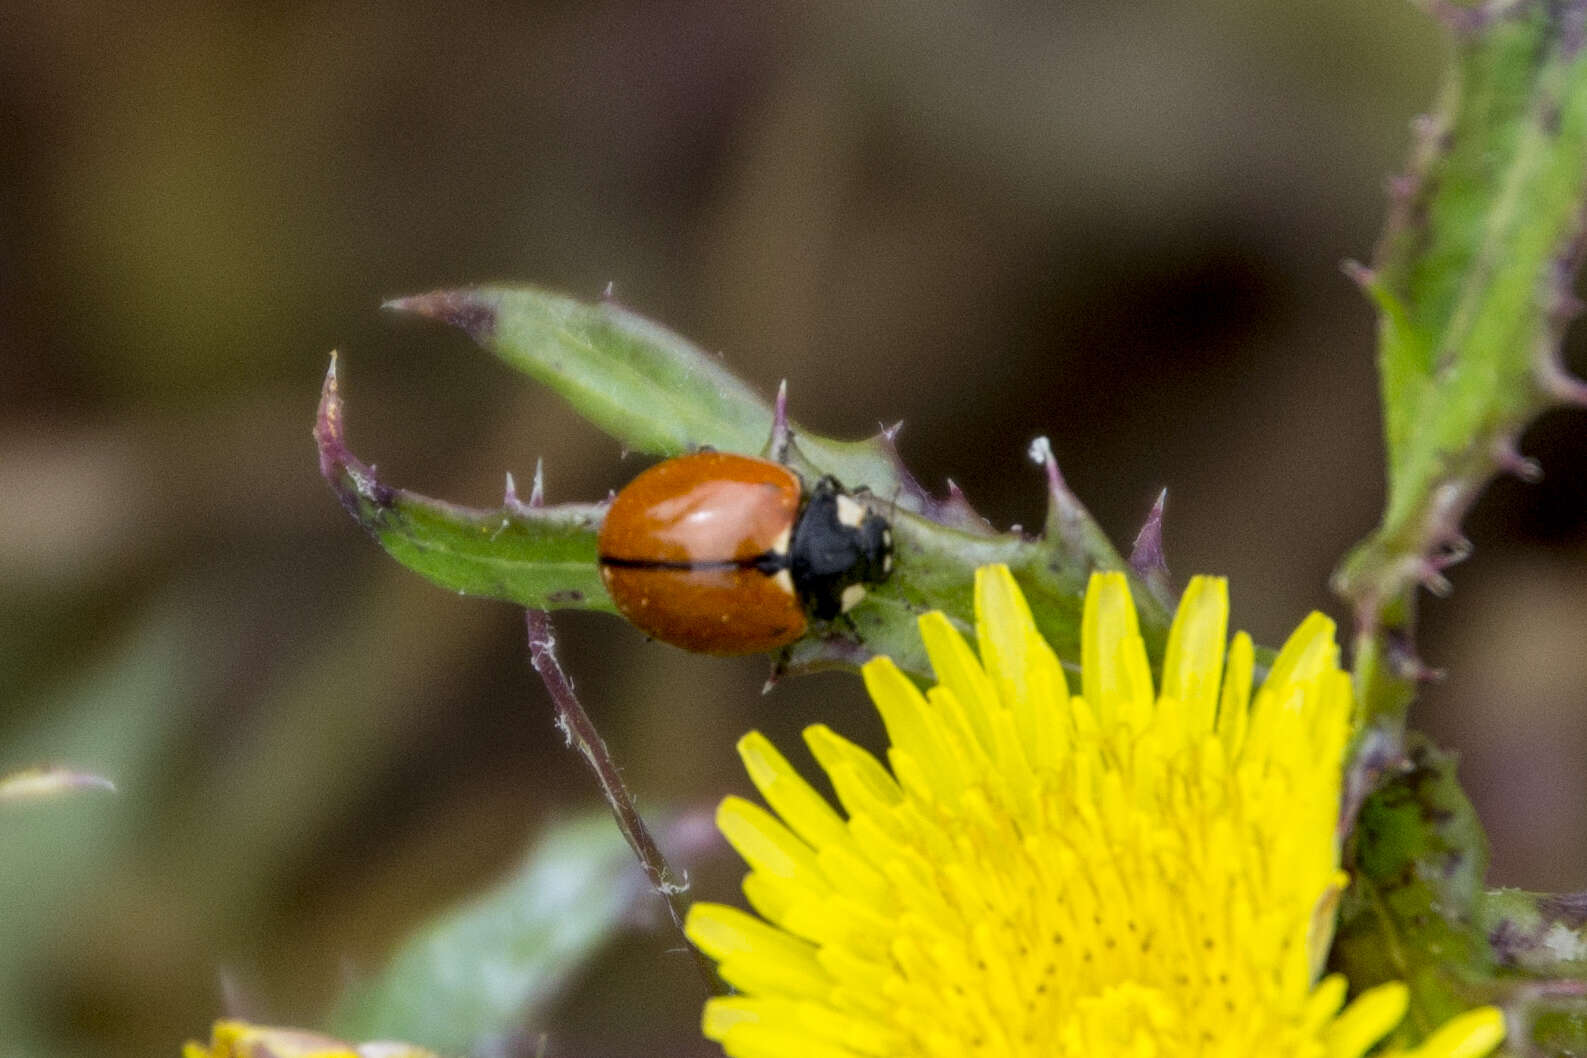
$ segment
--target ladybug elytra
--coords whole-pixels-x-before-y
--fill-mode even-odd
[[[892,531],[888,520],[854,498],[832,477],[824,477],[807,491],[798,475],[779,463],[728,453],[702,452],[665,460],[640,474],[614,498],[598,537],[598,556],[604,583],[622,615],[652,637],[697,652],[726,655],[765,652],[793,642],[806,632],[810,619],[833,620],[865,597],[866,586],[884,581],[892,569]]]

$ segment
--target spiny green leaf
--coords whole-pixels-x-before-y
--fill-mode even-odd
[[[713,357],[677,334],[609,299],[589,303],[530,286],[455,289],[394,300],[387,307],[457,325],[498,358],[562,396],[587,420],[622,443],[626,449],[658,456],[673,456],[707,447],[742,453],[762,452],[773,435],[776,409]],[[911,509],[926,509],[931,500],[904,472],[883,436],[864,442],[839,442],[807,434],[789,423],[804,461],[818,473],[832,474],[851,487],[864,486]]]
[[[1587,954],[1587,901],[1579,894],[1561,897],[1513,890],[1482,891],[1488,848],[1474,809],[1456,781],[1454,758],[1420,738],[1413,738],[1406,767],[1367,799],[1345,855],[1353,876],[1343,900],[1329,967],[1345,973],[1356,992],[1389,980],[1405,981],[1411,988],[1411,1008],[1395,1040],[1411,1045],[1452,1016],[1476,1005],[1492,1003],[1504,1010],[1512,1035],[1512,1054],[1587,1054],[1587,996],[1579,985]]]
[[[1458,522],[1493,473],[1526,468],[1514,449],[1521,431],[1540,411],[1563,400],[1582,401],[1584,387],[1567,377],[1559,362],[1558,340],[1571,311],[1570,287],[1582,249],[1583,204],[1587,199],[1587,51],[1582,48],[1584,4],[1522,0],[1514,4],[1436,7],[1453,25],[1454,61],[1436,114],[1422,121],[1409,172],[1394,183],[1394,206],[1372,268],[1356,272],[1380,312],[1379,348],[1390,494],[1382,523],[1339,570],[1338,587],[1353,600],[1372,610],[1424,581],[1439,584],[1440,548],[1463,549]]]
[[[1414,743],[1408,767],[1366,800],[1346,855],[1354,876],[1344,898],[1331,966],[1346,973],[1354,990],[1393,980],[1406,981],[1412,992],[1411,1010],[1401,1031],[1403,1041],[1417,1041],[1459,1012],[1492,998],[1497,988],[1483,984],[1495,971],[1486,941],[1476,920],[1488,849],[1475,813],[1455,779],[1453,759],[1422,740]]]
[[[488,347],[542,379],[629,446],[667,455],[699,445],[781,456],[808,478],[828,473],[869,489],[870,502],[892,520],[896,552],[894,575],[840,621],[815,627],[783,656],[776,674],[855,667],[882,653],[921,679],[931,675],[915,622],[927,610],[940,609],[967,631],[974,625],[971,588],[976,567],[997,561],[1009,565],[1025,590],[1038,625],[1063,657],[1078,658],[1081,604],[1089,574],[1099,569],[1131,572],[1148,650],[1159,657],[1171,614],[1165,591],[1153,592],[1127,565],[1077,498],[1066,488],[1044,443],[1031,449],[1047,473],[1049,513],[1042,538],[995,532],[955,488],[942,500],[923,491],[896,458],[890,432],[854,445],[794,431],[781,402],[769,409],[721,365],[679,337],[610,303],[584,305],[526,287],[436,293],[392,304],[462,326]],[[334,358],[324,386],[316,430],[322,470],[350,512],[394,558],[443,587],[542,609],[614,609],[598,575],[596,542],[604,505],[532,506],[508,497],[502,508],[485,511],[460,507],[393,488],[347,450],[343,435],[343,406]],[[1163,578],[1160,553],[1154,552],[1154,575]]]
[[[616,612],[599,577],[596,559],[596,533],[604,512],[600,505],[575,504],[529,507],[509,491],[502,507],[491,511],[465,508],[387,486],[346,448],[343,433],[344,409],[334,356],[325,379],[315,431],[322,471],[351,515],[397,560],[438,585],[463,593],[514,602],[527,607],[592,609]]]
[[[1406,713],[1428,671],[1417,656],[1414,637],[1417,586],[1447,588],[1441,570],[1466,555],[1459,522],[1495,472],[1535,473],[1517,449],[1520,434],[1540,411],[1563,402],[1583,403],[1587,388],[1567,375],[1560,361],[1560,338],[1575,310],[1570,288],[1581,257],[1587,185],[1587,2],[1579,0],[1452,1],[1426,4],[1452,31],[1452,64],[1435,114],[1419,121],[1409,172],[1392,184],[1393,206],[1372,267],[1353,270],[1379,311],[1379,359],[1387,447],[1388,499],[1380,525],[1343,562],[1334,584],[1356,607],[1359,631],[1354,662],[1358,707],[1363,719],[1348,779],[1347,811],[1367,795],[1345,857],[1355,879],[1345,896],[1332,960],[1357,990],[1391,978],[1409,983],[1413,1002],[1397,1042],[1413,1043],[1457,1011],[1485,1001],[1503,1005],[1516,1048],[1542,1047],[1537,1053],[1584,1053],[1587,1023],[1579,997],[1567,1012],[1546,1005],[1581,990],[1579,980],[1551,992],[1551,982],[1531,976],[1519,953],[1545,933],[1541,903],[1481,893],[1488,848],[1480,825],[1454,778],[1453,762],[1423,743],[1405,744]]]
[[[976,567],[995,562],[1009,565],[1026,593],[1038,625],[1063,658],[1078,659],[1081,603],[1091,571],[1127,568],[1085,510],[1049,468],[1050,535],[1042,540],[992,531],[955,492],[942,506],[955,505],[971,528],[945,524],[905,509],[890,509],[896,552],[895,573],[841,621],[815,627],[789,650],[777,672],[793,674],[832,668],[856,668],[876,653],[889,655],[906,671],[924,679],[932,674],[916,626],[921,613],[940,609],[967,631],[973,627],[972,586]],[[316,430],[323,472],[349,511],[395,559],[442,587],[540,609],[615,610],[599,577],[595,542],[605,505],[571,504],[545,507],[523,504],[511,495],[502,508],[484,511],[457,506],[389,487],[347,450],[343,437],[344,408],[334,359],[326,378]],[[1171,613],[1136,577],[1142,632],[1154,656],[1160,656]]]

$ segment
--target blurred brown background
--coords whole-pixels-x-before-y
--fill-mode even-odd
[[[855,437],[902,418],[902,449],[924,482],[952,477],[995,522],[1037,523],[1042,485],[1024,450],[1045,432],[1074,488],[1125,544],[1161,487],[1170,488],[1167,543],[1174,570],[1229,573],[1239,622],[1270,643],[1320,605],[1334,560],[1373,523],[1382,491],[1370,313],[1337,264],[1370,253],[1410,118],[1433,99],[1444,45],[1432,24],[1396,0],[1009,3],[291,4],[10,2],[0,22],[0,770],[60,758],[116,777],[120,797],[74,799],[1,821],[0,907],[0,1054],[165,1055],[229,1007],[263,1020],[315,1024],[349,967],[370,967],[413,923],[506,870],[540,824],[593,801],[592,785],[554,733],[512,608],[454,597],[401,571],[349,522],[317,475],[308,429],[329,349],[342,349],[352,446],[398,484],[482,505],[544,455],[551,499],[598,498],[641,465],[454,332],[382,315],[382,298],[475,281],[522,279],[593,297],[602,288],[714,350],[767,393],[787,377],[795,416],[825,433]],[[1477,556],[1455,572],[1456,596],[1426,606],[1425,654],[1453,674],[1418,707],[1418,722],[1456,748],[1493,836],[1496,881],[1559,890],[1587,882],[1587,687],[1584,419],[1556,414],[1527,438],[1549,473],[1542,486],[1497,485],[1470,520]],[[644,805],[692,806],[745,787],[731,745],[752,724],[798,753],[795,731],[816,718],[870,739],[878,731],[854,679],[824,675],[759,695],[765,665],[688,657],[597,615],[561,618],[568,663]],[[700,1055],[697,985],[670,936],[639,931],[605,955],[548,1019],[552,1056]],[[731,897],[736,868],[696,864],[697,893]]]

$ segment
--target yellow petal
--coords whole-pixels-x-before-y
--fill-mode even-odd
[[[975,608],[981,660],[1002,701],[1009,710],[1026,761],[1033,768],[1053,769],[1065,738],[1060,713],[1068,698],[1067,682],[1057,656],[1038,632],[1029,608],[1009,569],[1001,564],[980,568],[976,574]]]
[[[813,755],[832,780],[838,799],[850,816],[885,814],[886,809],[899,803],[905,797],[890,774],[869,752],[833,732],[826,725],[816,724],[804,730],[805,741]]]
[[[862,677],[882,717],[894,750],[889,756],[894,762],[894,774],[905,784],[910,777],[896,764],[900,756],[911,758],[927,775],[960,776],[956,753],[946,743],[942,724],[933,714],[925,698],[909,679],[889,658],[880,657],[867,662],[862,669]],[[929,782],[923,787],[917,783],[915,788],[924,793],[930,790]],[[948,783],[951,792],[957,792],[959,782]]]
[[[700,901],[690,907],[685,922],[685,932],[692,943],[714,959],[721,960],[759,952],[776,961],[814,961],[814,949],[807,943],[792,937],[758,918],[730,906]]]
[[[740,740],[738,749],[750,778],[775,813],[804,841],[815,848],[830,843],[845,843],[849,837],[844,823],[826,801],[802,779],[783,755],[759,731],[752,731]]]
[[[1281,649],[1270,670],[1264,686],[1281,686],[1305,681],[1337,667],[1339,653],[1336,638],[1336,627],[1333,621],[1319,612],[1312,612],[1292,634]]]
[[[1483,1058],[1502,1042],[1506,1034],[1506,1026],[1502,1012],[1497,1007],[1487,1006],[1467,1011],[1451,1020],[1434,1032],[1411,1053],[1409,1058]]]
[[[1163,669],[1163,698],[1178,701],[1185,712],[1187,729],[1197,734],[1211,730],[1215,720],[1226,647],[1229,605],[1226,579],[1194,576],[1186,588],[1170,631]]]
[[[1333,974],[1321,980],[1308,998],[1306,1005],[1305,1023],[1309,1030],[1316,1032],[1328,1023],[1338,1013],[1344,1002],[1348,989],[1348,983],[1343,974]]]
[[[1230,644],[1221,693],[1217,726],[1228,760],[1240,760],[1249,722],[1249,707],[1254,669],[1254,649],[1250,636],[1243,632],[1238,632]]]
[[[1358,1058],[1390,1032],[1403,1018],[1408,1005],[1409,991],[1402,982],[1390,982],[1368,990],[1351,1003],[1327,1029],[1324,1037],[1328,1058]]]
[[[824,892],[827,887],[813,851],[779,821],[757,805],[731,795],[720,804],[716,817],[718,829],[741,856],[759,873],[788,880],[817,892]]]
[[[919,629],[939,686],[952,692],[964,708],[964,715],[972,735],[984,747],[989,748],[991,736],[987,718],[990,711],[1001,707],[997,691],[963,638],[942,613],[932,612],[919,619]]]
[[[1082,676],[1083,696],[1104,720],[1119,716],[1134,718],[1144,706],[1149,708],[1152,697],[1149,671],[1139,633],[1137,616],[1126,578],[1122,573],[1093,573],[1086,597],[1082,620]]]

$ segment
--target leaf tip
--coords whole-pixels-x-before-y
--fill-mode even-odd
[[[528,509],[528,505],[523,502],[518,494],[514,475],[509,470],[505,475],[505,483],[503,497],[503,508],[515,514],[522,514]]]
[[[898,450],[897,439],[904,425],[904,421],[900,420],[889,426],[879,424],[879,431],[874,440],[898,478],[898,493],[894,502],[902,501],[901,505],[908,509],[927,512],[934,508],[935,503],[904,462]]]
[[[1569,373],[1555,358],[1551,357],[1540,366],[1539,373],[1539,382],[1546,396],[1559,404],[1580,407],[1587,407],[1587,383]]]
[[[1062,536],[1067,525],[1084,511],[1078,499],[1068,487],[1058,465],[1049,439],[1045,436],[1039,436],[1032,441],[1028,451],[1029,458],[1044,469],[1047,481],[1048,498],[1047,528],[1050,536],[1055,529]]]
[[[1031,461],[1044,468],[1047,476],[1049,493],[1054,494],[1067,490],[1057,465],[1050,441],[1046,436],[1039,436],[1031,442],[1028,452]]]
[[[1543,467],[1537,459],[1524,456],[1519,450],[1513,437],[1507,437],[1496,443],[1494,455],[1496,467],[1502,473],[1508,473],[1527,484],[1535,484],[1542,481],[1544,474]]]
[[[774,405],[773,425],[768,447],[772,459],[777,462],[786,463],[791,436],[787,413],[788,387],[786,377],[780,382]]]
[[[338,354],[334,349],[330,354],[328,367],[323,380],[313,433],[319,451],[321,474],[335,487],[341,479],[343,469],[349,456],[344,445],[343,418],[343,403],[339,388],[338,369]]]
[[[1353,259],[1348,259],[1340,263],[1340,268],[1344,275],[1364,291],[1370,294],[1376,285],[1377,281],[1377,274],[1373,269]]]
[[[528,505],[530,509],[540,508],[544,506],[544,483],[543,460],[537,457]]]
[[[1442,568],[1436,560],[1424,558],[1417,565],[1416,574],[1418,582],[1428,591],[1437,598],[1447,598],[1452,594],[1453,588],[1452,582],[1442,573]]]
[[[958,524],[967,524],[988,530],[992,528],[991,522],[975,510],[962,490],[952,478],[948,478],[946,482],[948,494],[946,501],[940,505],[942,509],[939,513],[946,517],[953,517]]]
[[[477,289],[445,290],[388,300],[381,305],[385,309],[412,314],[458,327],[476,341],[483,342],[494,336],[497,326],[497,313],[494,305]]]
[[[1166,487],[1159,494],[1134,541],[1129,559],[1130,566],[1142,577],[1167,576],[1168,570],[1163,544],[1163,523],[1166,505],[1167,491]]]
[[[344,508],[363,525],[368,522],[360,503],[360,499],[368,499],[381,508],[390,507],[394,500],[394,491],[379,482],[372,468],[361,462],[347,449],[344,438],[344,405],[340,390],[337,353],[333,351],[324,380],[313,433],[318,451],[322,475],[336,493]]]

